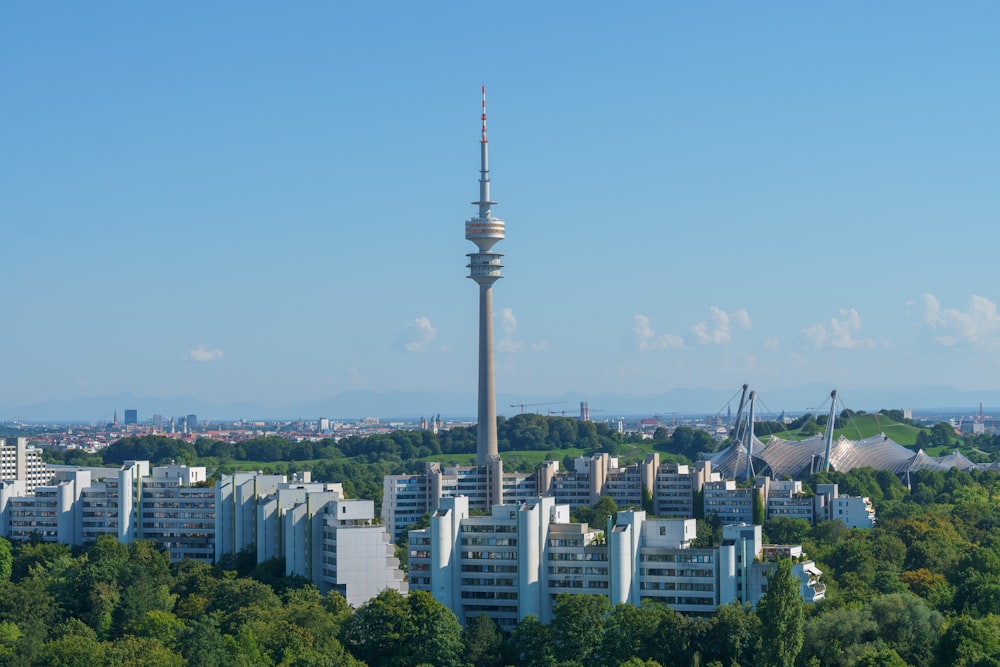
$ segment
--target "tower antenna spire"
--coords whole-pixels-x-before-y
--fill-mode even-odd
[[[486,123],[487,119],[486,106],[486,88],[484,84],[482,87],[482,130],[481,143],[488,143],[487,134],[487,127]]]

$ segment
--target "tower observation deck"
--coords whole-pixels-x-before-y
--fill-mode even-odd
[[[484,466],[498,456],[495,389],[494,378],[492,308],[492,285],[501,278],[502,260],[503,255],[491,251],[494,245],[505,238],[505,223],[492,215],[491,206],[497,203],[490,200],[490,184],[488,162],[488,144],[486,126],[486,88],[482,87],[482,107],[481,164],[479,186],[479,200],[472,203],[478,207],[478,215],[465,223],[465,237],[477,246],[478,252],[468,254],[469,277],[480,286],[478,415],[477,438],[477,465]]]

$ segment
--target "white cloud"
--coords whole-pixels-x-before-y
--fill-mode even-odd
[[[510,338],[502,338],[497,344],[498,349],[505,352],[516,352],[521,351],[524,347],[523,342],[514,340]]]
[[[778,338],[768,337],[762,340],[762,345],[764,349],[771,350],[777,350],[780,344]]]
[[[202,344],[190,350],[185,356],[186,359],[197,362],[209,362],[217,360],[224,356],[223,350],[216,348],[210,349],[207,344]]]
[[[516,318],[513,313],[511,308],[503,308],[501,311],[501,328],[504,333],[505,337],[509,337],[513,336],[517,329],[518,323]]]
[[[700,322],[692,326],[691,330],[696,344],[722,346],[728,345],[732,339],[733,322],[743,330],[751,330],[752,324],[747,309],[741,309],[731,314],[727,314],[716,306],[710,306],[710,314],[711,322]]]
[[[752,330],[752,322],[747,309],[741,309],[731,314],[731,317],[737,324],[741,328],[745,330]]]
[[[968,311],[963,311],[953,308],[942,309],[939,300],[931,294],[924,294],[924,322],[939,335],[934,336],[935,341],[945,347],[955,347],[963,343],[990,351],[1000,346],[1000,314],[995,303],[984,297],[976,295],[970,296]]]
[[[523,341],[514,339],[518,328],[518,321],[511,308],[503,308],[500,312],[500,320],[499,325],[504,337],[496,343],[498,350],[511,353],[523,351],[526,346]],[[537,343],[532,343],[526,347],[532,351],[541,351],[547,349],[548,343],[545,339]]]
[[[839,310],[839,317],[832,317],[828,322],[811,325],[802,331],[807,339],[817,348],[853,349],[874,347],[878,344],[873,339],[855,338],[856,333],[861,329],[861,319],[857,312],[854,308]]]
[[[407,326],[406,334],[407,342],[403,345],[406,352],[422,352],[427,350],[434,339],[438,331],[431,323],[428,317],[424,316],[419,316],[414,322]]]
[[[649,317],[637,313],[634,317],[633,330],[636,336],[636,343],[637,349],[641,351],[661,349],[680,349],[684,348],[684,342],[680,337],[670,334],[657,335],[651,327]]]

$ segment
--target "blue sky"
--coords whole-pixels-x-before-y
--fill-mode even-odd
[[[4,324],[0,333],[0,406],[116,393],[281,405],[356,389],[475,392],[478,288],[466,277],[464,221],[476,212],[480,86],[487,84],[494,213],[506,221],[505,276],[494,288],[498,392],[527,396],[606,392],[657,393],[680,387],[777,389],[820,383],[841,388],[945,386],[994,390],[1000,363],[1000,283],[995,263],[1000,191],[1000,54],[997,3],[389,3],[55,3],[7,3],[0,11],[0,79],[4,87],[0,148],[0,226],[4,231]]]

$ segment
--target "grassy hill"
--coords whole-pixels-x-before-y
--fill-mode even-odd
[[[896,442],[910,447],[916,443],[917,435],[922,429],[911,425],[898,423],[882,414],[864,414],[855,416],[846,420],[845,427],[841,429],[835,429],[835,438],[842,436],[851,439],[860,439],[874,436],[883,433]]]
[[[852,417],[844,420],[844,426],[834,430],[834,440],[842,436],[852,440],[858,440],[874,436],[883,433],[896,442],[905,446],[912,446],[916,443],[917,435],[921,430],[927,430],[912,425],[899,423],[882,414],[857,414]],[[812,437],[813,433],[795,430],[771,434],[785,439],[796,440]],[[767,436],[760,439],[766,442]]]

